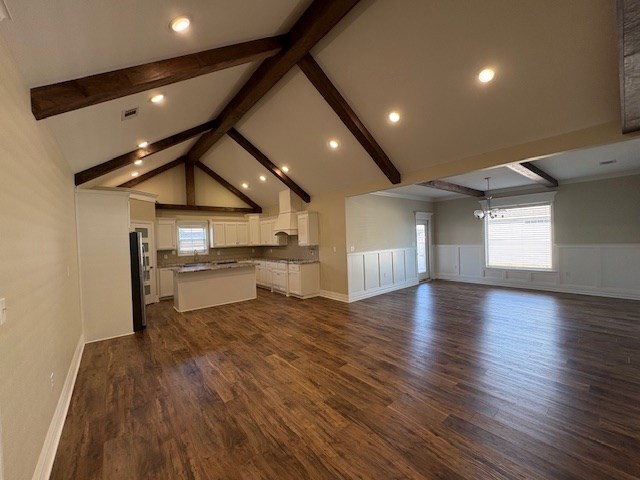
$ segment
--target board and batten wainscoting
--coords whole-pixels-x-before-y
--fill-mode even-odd
[[[349,303],[396,290],[413,286],[418,284],[418,280],[416,264],[416,248],[403,248],[351,253],[347,257]]]
[[[629,299],[640,299],[640,244],[562,244],[554,246],[554,271],[545,271],[486,268],[484,261],[484,245],[435,245],[435,277],[439,279],[464,282],[582,294]]]

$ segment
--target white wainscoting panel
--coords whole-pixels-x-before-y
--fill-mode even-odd
[[[393,283],[401,283],[405,282],[406,278],[405,267],[405,254],[404,250],[395,250],[392,252],[393,270]]]
[[[483,245],[435,245],[436,278],[448,280],[573,293],[619,298],[640,299],[640,244],[589,244],[587,245],[556,245],[555,256],[556,271],[513,270],[484,267]]]
[[[415,248],[407,248],[354,253],[349,253],[347,262],[348,270],[349,302],[355,301],[418,284]]]
[[[364,256],[360,255],[348,256],[348,291],[355,293],[363,292],[365,289],[364,262]]]
[[[380,287],[380,269],[379,256],[377,252],[373,253],[368,253],[364,254],[364,280],[365,290],[371,290]]]
[[[384,251],[379,253],[380,283],[380,287],[386,287],[393,284],[393,264],[392,260],[393,256],[393,251]]]

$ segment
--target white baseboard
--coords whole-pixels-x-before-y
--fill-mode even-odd
[[[348,298],[349,303],[354,302],[379,295],[402,289],[418,285],[419,282],[417,278],[398,284],[395,284],[384,287],[381,287],[351,294],[349,294]]]
[[[109,337],[101,338],[89,341],[86,342],[86,344],[94,343],[112,339],[118,338],[135,334],[135,332],[134,331],[126,333]]]
[[[39,458],[32,480],[48,480],[50,476],[58,446],[69,407],[85,344],[83,334],[79,339],[59,398],[58,403],[49,427]]]
[[[349,303],[349,300],[348,295],[336,292],[321,290],[319,296],[325,298],[345,303]]]
[[[527,282],[505,281],[506,280],[484,278],[441,274],[437,274],[435,279],[458,282],[468,283],[524,289],[562,293],[576,294],[635,300],[640,300],[640,293],[627,290],[622,290],[581,286],[572,286],[552,284],[534,284]]]

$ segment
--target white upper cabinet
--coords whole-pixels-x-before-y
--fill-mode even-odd
[[[276,218],[269,218],[267,219],[261,219],[260,224],[260,245],[271,246],[278,246],[287,245],[288,241],[288,237],[285,235],[274,235],[274,229],[276,221]]]
[[[318,212],[302,212],[298,214],[298,244],[301,246],[314,246],[319,244]]]
[[[248,218],[248,227],[249,245],[261,245],[260,232],[260,217],[256,215],[250,215]]]
[[[157,241],[156,250],[172,250],[176,249],[176,223],[175,219],[165,219],[161,218],[157,220]]]
[[[210,220],[210,247],[213,248],[230,247],[245,246],[249,245],[249,225],[247,221],[235,222],[216,221]]]

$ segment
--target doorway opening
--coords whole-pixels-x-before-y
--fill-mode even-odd
[[[430,280],[430,269],[431,221],[432,214],[427,212],[416,212],[416,255],[418,279],[421,282]]]

